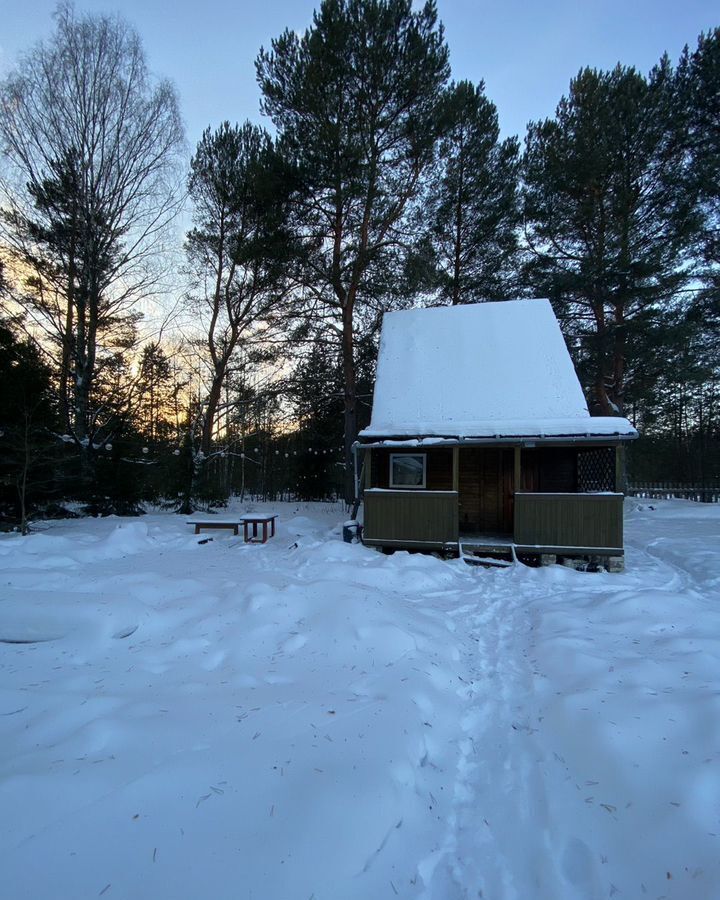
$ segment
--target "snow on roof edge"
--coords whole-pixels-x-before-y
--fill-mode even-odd
[[[449,429],[447,423],[390,423],[366,427],[357,435],[361,439],[374,439],[414,438],[435,440],[442,439],[470,440],[477,439],[534,439],[553,438],[612,437],[630,440],[638,437],[638,431],[627,419],[620,417],[593,417],[582,418],[547,420],[508,420],[466,423],[453,423],[456,427]]]

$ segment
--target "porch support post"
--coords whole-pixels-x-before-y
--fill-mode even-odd
[[[452,459],[452,490],[459,493],[459,447],[455,445],[452,449],[453,456]]]
[[[513,486],[514,494],[521,490],[521,448],[519,445],[514,447],[514,484]]]
[[[625,447],[621,444],[616,445],[615,460],[615,491],[621,493],[625,493],[626,486],[625,465]]]
[[[369,490],[372,484],[371,476],[372,456],[373,450],[368,448],[364,450],[363,460],[364,476],[364,489]]]

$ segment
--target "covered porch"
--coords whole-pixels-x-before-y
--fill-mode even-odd
[[[436,550],[471,555],[499,555],[511,553],[530,555],[622,556],[623,552],[623,508],[621,451],[619,445],[558,444],[553,446],[456,444],[423,448],[415,442],[414,447],[373,447],[365,449],[364,478],[364,543],[388,548]],[[403,469],[413,466],[423,475],[411,474],[417,485],[398,484]]]

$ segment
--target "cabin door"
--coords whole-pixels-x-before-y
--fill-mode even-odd
[[[512,509],[514,469],[514,453],[512,449],[481,448],[460,448],[459,455],[459,532],[507,535],[513,533]]]

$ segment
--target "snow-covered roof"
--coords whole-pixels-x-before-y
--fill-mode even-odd
[[[587,436],[636,437],[638,433],[626,419],[617,417],[591,417],[556,317],[548,300],[536,299],[417,309],[386,313],[383,319],[371,424],[359,434],[362,439],[408,436],[434,436],[468,438],[581,437]]]

